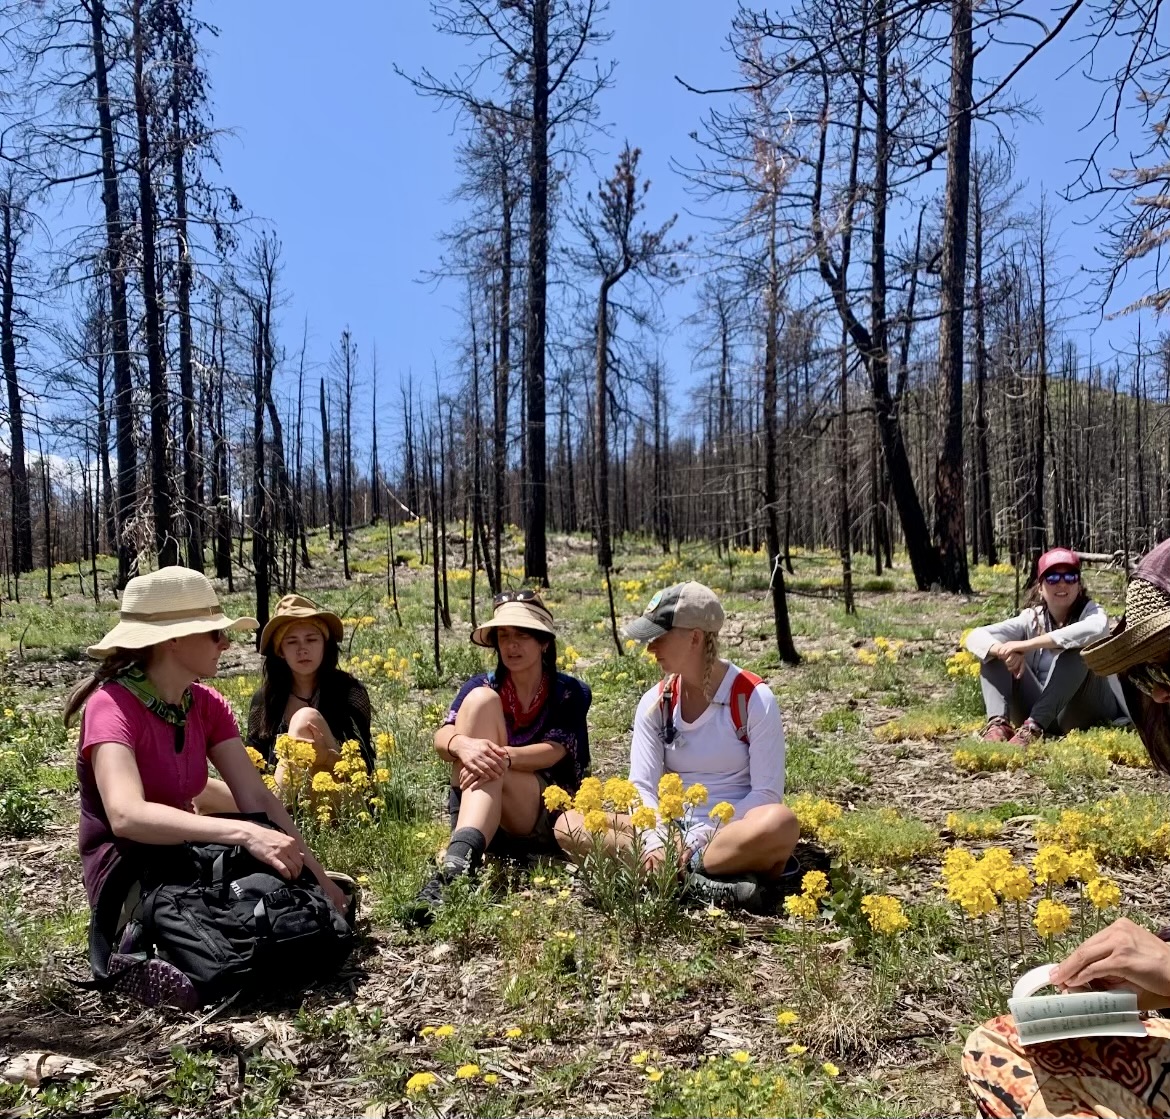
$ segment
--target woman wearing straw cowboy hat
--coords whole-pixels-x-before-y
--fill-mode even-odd
[[[307,866],[339,912],[345,912],[347,897],[326,875],[279,801],[270,793],[246,753],[230,706],[216,691],[197,682],[215,675],[230,631],[255,629],[255,618],[226,618],[207,577],[183,567],[169,567],[129,580],[123,595],[119,623],[87,652],[102,663],[72,691],[65,704],[65,724],[83,710],[77,761],[81,808],[79,841],[85,886],[94,917],[110,908],[110,891],[121,887],[122,898],[114,900],[113,920],[155,845],[173,845],[191,841],[238,845],[291,880]],[[234,805],[242,813],[265,813],[283,832],[245,820],[199,815],[195,803],[207,786],[209,760],[221,774]]]
[[[474,872],[486,851],[512,855],[557,854],[552,817],[543,804],[543,790],[552,783],[575,792],[589,763],[586,717],[592,696],[584,682],[556,671],[556,633],[552,615],[535,590],[506,591],[495,597],[493,617],[470,634],[472,643],[497,650],[496,670],[472,678],[461,688],[434,739],[435,751],[451,765],[449,808],[453,831],[441,868],[421,890],[411,916],[416,923],[426,923],[443,899],[444,887],[454,879]]]
[[[371,706],[367,690],[357,679],[338,667],[339,644],[343,636],[343,624],[336,614],[319,608],[304,595],[285,595],[262,632],[259,647],[263,657],[262,680],[250,703],[246,742],[272,763],[276,738],[282,734],[313,743],[317,751],[311,772],[331,771],[341,755],[339,745],[350,739],[358,741],[367,767],[372,768],[375,760],[371,744]],[[287,776],[283,761],[277,765],[275,779],[279,790],[287,787]]]
[[[962,1065],[982,1116],[1098,1115],[1170,1117],[1170,1089],[1166,1084],[1166,1069],[1170,1067],[1170,1019],[1147,1019],[1145,1038],[1078,1038],[1022,1049],[1009,1015],[984,1023],[967,1040]],[[1100,676],[1117,675],[1136,728],[1156,768],[1170,775],[1170,540],[1158,545],[1140,562],[1127,589],[1125,614],[1112,635],[1085,648],[1081,654],[1089,668]],[[1170,930],[1156,935],[1123,917],[1083,942],[1053,973],[1053,982],[1062,989],[1101,987],[1135,991],[1140,1009],[1170,1009]]]

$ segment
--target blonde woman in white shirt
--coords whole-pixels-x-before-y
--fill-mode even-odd
[[[981,661],[981,681],[987,719],[981,738],[1025,747],[1055,729],[1061,733],[1094,725],[1107,725],[1127,715],[1116,678],[1093,675],[1080,655],[1080,649],[1108,633],[1108,619],[1104,610],[1090,598],[1081,578],[1081,561],[1074,551],[1058,547],[1045,552],[1038,561],[1038,578],[1025,609],[1014,618],[970,631],[965,647]]]
[[[762,911],[775,901],[768,888],[799,873],[793,854],[800,832],[794,813],[782,803],[785,769],[784,733],[778,704],[768,685],[718,655],[717,635],[725,618],[714,592],[695,581],[669,587],[654,596],[642,616],[625,628],[625,636],[647,644],[666,677],[642,696],[634,719],[629,773],[644,806],[658,808],[658,782],[665,773],[677,773],[684,786],[699,783],[708,789],[707,804],[687,819],[681,854],[687,868],[687,891],[708,904]],[[569,810],[558,819],[557,840],[570,856],[583,857],[595,840],[584,832],[582,815]],[[628,849],[635,840],[628,818],[620,818],[602,840],[612,851]],[[643,864],[655,865],[663,859],[664,835],[647,829],[640,836]],[[735,816],[717,830],[706,809],[723,800],[732,806]]]

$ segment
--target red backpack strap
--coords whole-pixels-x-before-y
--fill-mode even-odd
[[[677,674],[669,674],[658,683],[658,703],[660,723],[660,735],[666,744],[672,744],[676,735],[674,716],[674,711],[678,701]]]
[[[729,703],[733,724],[738,738],[746,746],[750,746],[747,725],[747,715],[750,699],[757,685],[763,682],[760,677],[750,672],[740,669],[732,682],[729,697]]]

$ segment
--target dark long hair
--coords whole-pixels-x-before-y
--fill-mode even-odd
[[[133,666],[145,667],[149,660],[152,646],[142,649],[117,649],[108,656],[104,658],[92,674],[79,682],[70,692],[65,701],[63,713],[63,722],[67,728],[73,719],[84,706],[91,694],[104,683],[114,679],[124,671]]]
[[[338,667],[339,651],[338,641],[330,635],[326,635],[323,657],[317,672],[318,709],[331,728],[348,726],[350,689],[357,683],[356,678]],[[260,690],[261,700],[261,714],[260,735],[265,738],[275,738],[284,719],[284,712],[293,690],[293,676],[288,664],[276,651],[263,655]]]

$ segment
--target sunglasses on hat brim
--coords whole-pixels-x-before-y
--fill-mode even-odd
[[[1159,689],[1170,691],[1170,660],[1161,662],[1147,662],[1135,666],[1125,671],[1124,675],[1135,688],[1147,696],[1153,696],[1154,692]]]
[[[547,612],[547,609],[538,591],[529,589],[503,591],[493,597],[493,608],[509,602],[530,603]]]

